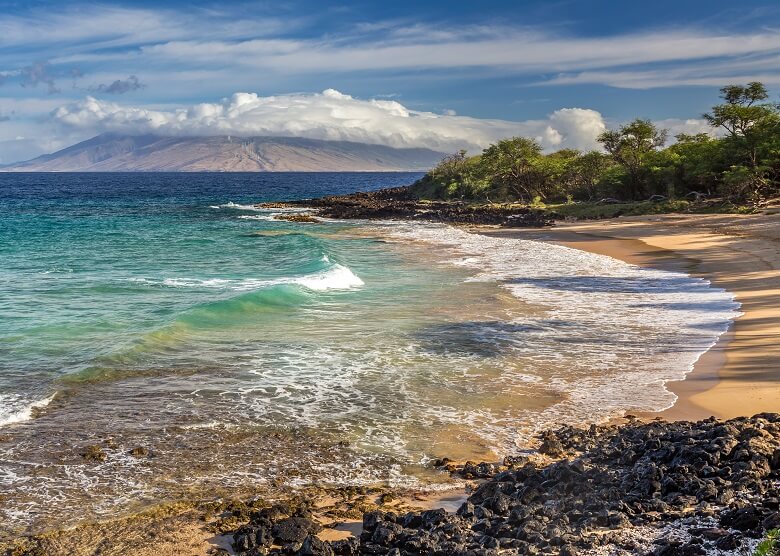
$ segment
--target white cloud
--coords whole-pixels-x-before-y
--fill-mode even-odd
[[[565,108],[556,111],[550,115],[550,128],[556,132],[562,140],[553,146],[561,148],[573,148],[591,149],[599,147],[595,140],[606,128],[602,115],[598,112],[590,109],[572,108]]]
[[[680,134],[694,135],[703,133],[715,136],[720,134],[720,131],[712,128],[704,119],[666,119],[653,122],[660,128],[668,130],[669,143],[673,142],[675,137]]]
[[[546,149],[554,149],[566,147],[586,150],[598,147],[596,137],[606,128],[601,114],[593,110],[574,108],[557,110],[544,119],[519,122],[477,118],[412,110],[394,100],[358,99],[330,88],[321,93],[313,94],[301,93],[263,97],[253,93],[237,93],[219,103],[203,103],[176,109],[155,109],[120,105],[90,97],[52,111],[53,120],[71,131],[78,130],[96,133],[108,131],[132,134],[147,133],[176,136],[222,135],[253,136],[288,136],[382,144],[395,147],[423,147],[450,152],[462,148],[477,151],[498,139],[518,135],[537,138]]]
[[[557,36],[538,29],[508,29],[497,27],[472,27],[453,32],[427,27],[428,33],[415,32],[408,36],[399,35],[398,29],[366,41],[364,37],[340,36],[337,41],[327,37],[310,39],[269,38],[240,40],[210,39],[194,36],[142,45],[130,54],[156,64],[185,63],[195,58],[201,63],[263,69],[287,73],[336,71],[340,72],[435,68],[499,68],[517,73],[582,71],[659,63],[682,64],[717,58],[733,60],[748,56],[774,54],[780,47],[780,33],[768,31],[757,33],[735,34],[714,33],[691,29],[597,37],[575,37]],[[107,60],[116,60],[116,53],[107,53]],[[68,57],[59,61],[79,61],[79,57]],[[91,61],[97,61],[100,55],[92,54]],[[597,79],[601,73],[593,72],[590,76]],[[764,68],[774,74],[771,64]]]
[[[288,17],[285,21],[262,14],[252,17],[243,12],[240,18],[228,11],[208,10],[193,7],[187,10],[151,9],[104,6],[92,4],[67,6],[60,9],[34,10],[26,15],[0,14],[0,34],[6,47],[42,48],[52,45],[66,45],[75,49],[86,44],[90,49],[140,45],[197,36],[204,38],[219,37],[223,39],[255,37],[291,28],[297,24],[295,19]]]
[[[692,86],[721,87],[727,84],[740,83],[747,83],[753,81],[759,81],[767,85],[775,85],[780,84],[780,73],[774,73],[770,70],[759,69],[756,73],[747,73],[745,68],[736,73],[730,70],[731,64],[723,64],[723,66],[714,68],[712,73],[707,73],[697,69],[687,68],[683,70],[612,71],[591,71],[572,74],[563,74],[549,80],[537,83],[537,85],[603,84],[618,88],[631,89],[650,89],[663,87]],[[767,66],[780,63],[777,59],[773,59]]]
[[[316,23],[316,14],[307,18],[271,17],[259,10],[254,14],[227,7],[219,9],[182,11],[77,5],[56,10],[38,11],[26,16],[0,14],[0,33],[8,52],[0,52],[0,68],[8,74],[44,58],[55,68],[85,65],[91,73],[123,67],[122,74],[136,74],[146,82],[186,80],[186,72],[203,71],[232,91],[245,86],[241,84],[250,70],[262,71],[264,79],[331,73],[468,69],[534,76],[532,81],[548,84],[597,83],[626,88],[645,88],[680,85],[721,85],[728,82],[761,79],[769,83],[780,83],[777,60],[780,49],[780,31],[770,28],[738,33],[693,26],[600,36],[568,36],[541,28],[476,25],[456,27],[397,21],[382,21],[324,34],[290,34],[295,30]],[[28,60],[19,59],[19,50],[25,50]]]

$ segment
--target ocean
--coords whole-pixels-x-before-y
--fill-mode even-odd
[[[661,410],[676,400],[663,384],[683,378],[739,312],[731,294],[683,273],[640,268],[611,258],[540,242],[478,235],[438,223],[324,220],[314,224],[277,220],[280,209],[257,209],[255,203],[408,185],[419,173],[148,174],[0,174],[0,536],[126,513],[169,500],[237,495],[312,485],[393,485],[427,489],[452,487],[450,478],[426,465],[437,457],[489,460],[524,450],[536,432],[557,424],[598,422],[628,411]],[[101,462],[81,457],[89,445],[100,445],[107,457]],[[144,447],[143,458],[128,453]]]

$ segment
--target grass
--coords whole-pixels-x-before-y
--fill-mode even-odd
[[[690,204],[686,201],[667,201],[658,203],[648,202],[639,202],[612,204],[580,203],[572,203],[553,205],[547,205],[547,209],[565,218],[588,219],[596,219],[613,218],[619,216],[658,214],[674,212],[686,212]]]
[[[704,204],[695,204],[685,200],[667,200],[659,202],[649,202],[651,201],[611,204],[600,204],[584,202],[546,205],[546,209],[563,218],[590,219],[599,219],[612,218],[620,216],[632,216],[677,213],[711,213],[744,214],[755,212],[752,207],[732,204],[727,202],[720,202]]]

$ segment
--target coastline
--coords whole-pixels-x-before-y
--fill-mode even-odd
[[[629,263],[664,270],[683,272],[705,279],[735,295],[744,312],[710,349],[701,356],[684,380],[666,383],[678,397],[674,406],[662,412],[637,415],[644,421],[660,416],[667,421],[703,419],[712,415],[723,418],[780,410],[779,358],[771,339],[777,334],[780,311],[778,300],[772,299],[780,289],[777,273],[780,251],[778,247],[779,215],[749,217],[716,215],[701,221],[702,216],[667,215],[592,222],[562,223],[553,228],[502,228],[483,226],[468,227],[469,231],[501,237],[541,240],[612,257]],[[183,548],[195,553],[219,553],[230,546],[232,529],[247,517],[245,511],[237,510],[233,517],[220,517],[235,511],[230,503],[206,502],[193,506],[180,501],[156,510],[82,525],[72,529],[45,533],[30,540],[58,553],[89,554],[96,536],[109,539],[112,547],[140,555],[178,554]],[[371,509],[395,512],[416,508],[422,510],[444,507],[453,513],[469,493],[461,488],[422,495],[418,492],[402,492],[391,488],[372,492],[371,496],[339,506],[337,519],[315,512],[325,528],[319,538],[330,541],[342,539],[360,530],[362,513]],[[331,504],[333,492],[310,493],[315,505]],[[635,426],[634,420],[619,419],[606,426]],[[766,268],[745,264],[746,259],[763,261]],[[732,394],[735,389],[749,394]],[[12,546],[0,544],[0,549]]]
[[[734,294],[742,306],[743,313],[711,349],[704,353],[684,380],[666,384],[679,397],[673,407],[660,413],[638,415],[644,420],[659,416],[668,421],[701,419],[714,415],[721,418],[779,410],[780,386],[771,379],[777,376],[777,348],[770,344],[778,320],[779,305],[761,297],[770,298],[777,287],[778,250],[776,237],[759,237],[744,228],[745,217],[719,216],[717,221],[739,229],[740,235],[724,233],[709,226],[694,230],[685,216],[641,217],[611,221],[562,223],[554,228],[532,229],[511,229],[491,227],[470,227],[470,231],[489,235],[546,241],[611,257],[633,264],[664,270],[685,272],[706,279]],[[231,504],[205,503],[212,510],[204,511],[204,506],[175,503],[168,508],[84,525],[66,531],[55,531],[29,539],[30,546],[41,546],[59,553],[90,553],[96,536],[110,539],[111,548],[140,555],[178,554],[183,548],[193,553],[221,553],[230,547],[233,531],[246,517],[244,510],[233,513]],[[350,502],[340,509],[338,518],[319,535],[324,541],[339,541],[361,531],[360,515],[364,510],[405,511],[412,509],[424,510],[442,507],[453,513],[470,491],[456,488],[426,495],[387,489],[387,505],[381,490],[354,504]],[[759,257],[765,260],[767,276],[759,270],[751,271],[755,276],[745,278],[731,265],[743,262],[744,257]],[[711,251],[719,251],[724,241],[732,242],[728,252],[739,260],[731,262],[712,257]],[[760,334],[766,341],[750,352],[749,362],[739,350]],[[316,506],[331,504],[333,493],[319,492],[311,495]],[[780,219],[762,216],[759,221],[777,235]],[[765,364],[769,364],[762,380],[755,380]],[[723,403],[723,396],[735,398],[729,404]],[[323,524],[332,519],[323,515],[318,517]],[[763,291],[752,280],[757,280],[767,288]],[[731,394],[735,389],[746,394]],[[743,369],[753,370],[742,376]],[[750,248],[741,246],[747,240]]]
[[[713,416],[723,419],[765,412],[780,411],[780,346],[776,339],[780,336],[780,214],[740,215],[675,215],[634,216],[610,220],[560,223],[553,228],[537,229],[511,229],[476,226],[472,231],[489,235],[546,241],[612,257],[634,264],[665,270],[682,271],[707,280],[734,295],[742,313],[712,347],[701,356],[684,380],[666,383],[668,388],[679,398],[671,408],[659,412],[639,415],[646,418],[659,417],[669,420],[695,420]]]

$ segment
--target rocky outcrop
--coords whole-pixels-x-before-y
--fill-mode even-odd
[[[305,207],[316,209],[318,215],[325,217],[339,219],[406,219],[464,224],[485,225],[499,225],[509,227],[540,227],[552,225],[552,218],[543,211],[520,206],[488,204],[474,205],[456,201],[437,201],[419,200],[412,197],[409,188],[402,187],[369,192],[363,192],[340,196],[333,196],[286,203],[259,204],[260,208]]]
[[[453,515],[441,509],[401,514],[377,511],[364,514],[361,537],[333,543],[322,542],[305,514],[291,525],[289,514],[276,523],[268,513],[236,532],[234,547],[241,554],[382,554],[391,555],[432,554],[439,555],[558,554],[626,554],[671,555],[731,554],[751,547],[764,532],[780,525],[780,414],[763,414],[752,417],[722,421],[633,423],[621,426],[592,427],[588,430],[566,427],[541,434],[541,449],[557,460],[545,465],[530,463],[526,458],[506,459],[502,470],[483,482]],[[296,533],[281,537],[277,525],[285,523]],[[473,475],[497,469],[488,465],[466,470]]]

